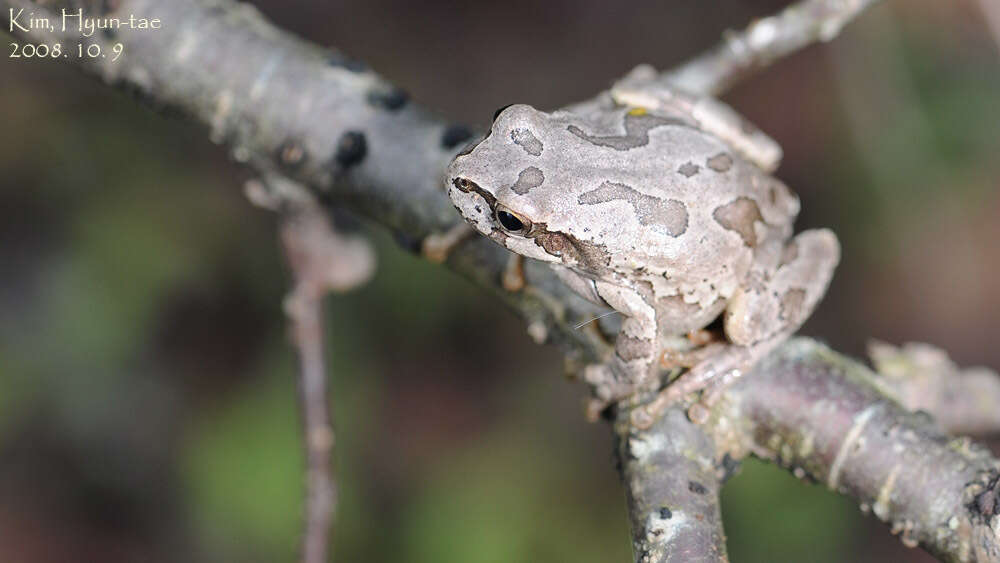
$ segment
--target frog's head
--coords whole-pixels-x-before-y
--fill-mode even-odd
[[[551,116],[526,105],[516,104],[498,110],[490,131],[483,139],[456,156],[448,170],[447,179],[448,194],[463,217],[481,233],[511,250],[525,256],[551,262],[566,262],[567,254],[560,249],[562,241],[547,231],[546,224],[552,211],[545,198],[536,197],[532,190],[543,186],[545,179],[543,171],[552,155],[545,154],[545,140],[552,128]]]

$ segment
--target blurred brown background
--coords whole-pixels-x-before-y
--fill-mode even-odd
[[[280,302],[288,281],[275,240],[274,217],[249,205],[239,188],[249,176],[194,124],[159,116],[60,63],[4,59],[0,71],[0,466],[0,560],[7,562],[274,561],[291,560],[298,537],[302,477],[294,397],[294,358],[286,344]],[[563,381],[558,351],[532,345],[521,323],[489,296],[447,272],[399,251],[378,227],[369,229],[381,248],[379,276],[368,287],[330,300],[328,337],[342,499],[336,535],[337,560],[435,562],[624,561],[631,557],[623,495],[613,468],[609,430],[581,419],[582,388]],[[844,259],[826,300],[803,331],[859,357],[868,338],[929,341],[947,349],[960,364],[1000,367],[1000,249],[1000,35],[991,35],[983,9],[1000,10],[995,0],[896,0],[875,8],[831,44],[807,49],[742,85],[725,98],[785,146],[780,175],[804,201],[799,227],[832,226],[844,243]],[[640,2],[575,1],[476,3],[377,1],[259,0],[254,3],[283,27],[356,56],[411,93],[415,100],[457,120],[484,127],[496,107],[519,101],[549,109],[587,97],[641,62],[668,67],[715,43],[721,31],[780,8],[780,1]],[[725,488],[726,527],[733,561],[838,561],[927,560],[922,552],[905,549],[851,502],[755,461]]]

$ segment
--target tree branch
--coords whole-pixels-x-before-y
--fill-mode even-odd
[[[297,217],[288,217],[282,229],[286,255],[299,280],[286,300],[286,311],[291,323],[292,339],[298,351],[300,370],[298,385],[298,394],[306,455],[305,525],[301,545],[301,562],[306,563],[325,563],[328,559],[330,535],[338,496],[335,478],[332,471],[331,460],[335,437],[330,411],[323,350],[322,293],[309,290],[310,285],[297,267],[296,247],[303,244],[296,232]]]
[[[799,477],[824,483],[831,489],[854,498],[892,528],[907,547],[920,545],[944,561],[1000,561],[1000,547],[995,530],[1000,529],[1000,504],[997,500],[1000,463],[984,448],[965,438],[953,438],[945,434],[929,416],[911,413],[887,397],[880,389],[879,378],[865,367],[807,339],[795,339],[758,365],[751,376],[737,381],[714,410],[705,428],[714,434],[721,451],[739,459],[749,452],[789,469]]]
[[[633,427],[626,413],[620,413],[615,423],[618,456],[627,493],[635,561],[646,563],[726,560],[726,550],[719,501],[722,474],[716,468],[716,443],[703,429],[689,421],[683,410],[671,409],[648,430],[640,430]]]
[[[719,45],[664,74],[661,79],[668,83],[678,85],[693,93],[709,95],[717,95],[727,90],[735,84],[775,61],[818,41],[828,41],[836,37],[844,26],[866,9],[880,0],[804,0],[792,4],[777,14],[754,21],[742,32],[727,32]]]
[[[115,42],[125,46],[121,59],[70,59],[112,84],[133,92],[157,109],[178,109],[210,127],[212,140],[230,146],[234,157],[262,172],[306,185],[329,202],[358,211],[392,230],[413,249],[429,234],[443,232],[459,222],[442,188],[444,167],[472,133],[466,128],[446,124],[409,101],[406,95],[356,61],[297,39],[269,25],[254,8],[226,0],[119,0],[106,16],[134,14],[163,20],[162,30],[121,32],[91,39],[109,50]],[[996,560],[996,515],[997,461],[967,442],[950,441],[925,418],[907,413],[880,393],[866,369],[828,350],[800,340],[785,347],[724,395],[706,426],[696,428],[675,409],[651,431],[637,434],[618,422],[623,470],[629,493],[638,557],[663,560],[725,557],[717,501],[719,482],[714,467],[755,452],[854,496],[899,529],[908,543],[918,542],[949,560]],[[524,273],[530,284],[518,292],[503,291],[501,281],[508,252],[480,237],[466,242],[448,258],[448,266],[501,297],[525,318],[534,337],[562,344],[572,363],[602,358],[619,323],[613,315],[577,331],[574,326],[597,316],[600,310],[565,288],[545,265],[530,260]],[[730,37],[725,44],[662,77],[697,93],[718,93],[755,70],[814,41],[828,39],[874,0],[805,0]],[[0,0],[3,17],[9,8],[43,9],[26,0]],[[25,40],[51,40],[54,35],[16,33]],[[703,486],[706,494],[680,488],[684,482]],[[645,456],[632,456],[636,444],[646,444]],[[46,3],[55,10],[70,3],[65,0]]]

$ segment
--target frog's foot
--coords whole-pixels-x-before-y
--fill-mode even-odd
[[[679,402],[691,393],[705,390],[713,403],[720,391],[736,380],[751,367],[756,360],[767,353],[784,339],[775,339],[751,347],[732,345],[709,346],[712,353],[668,385],[650,402],[635,409],[631,414],[631,421],[637,428],[646,429],[671,406]],[[708,404],[702,404],[691,413],[691,419],[697,422],[706,420]]]
[[[723,335],[718,332],[703,328],[695,330],[689,332],[686,337],[693,347],[701,347],[716,342],[724,342],[725,340]]]
[[[589,422],[595,422],[599,419],[602,412],[615,403],[634,394],[636,390],[636,386],[620,379],[615,374],[613,369],[607,364],[590,364],[583,369],[583,380],[593,388],[594,396],[587,401],[585,409],[586,417]]]
[[[691,393],[702,391],[702,399],[688,410],[689,418],[696,423],[701,423],[708,419],[710,407],[721,397],[722,392],[749,370],[762,358],[768,354],[787,339],[791,332],[786,331],[750,346],[743,346],[731,344],[715,347],[712,354],[683,374],[664,388],[652,401],[635,409],[631,414],[632,424],[641,429],[647,428],[671,406],[682,400]]]
[[[463,222],[455,225],[444,232],[438,233],[432,233],[424,238],[421,245],[421,253],[427,260],[433,263],[442,263],[446,261],[451,252],[462,242],[476,232],[469,224]]]
[[[729,345],[723,342],[718,341],[703,344],[689,350],[663,350],[660,359],[660,366],[664,369],[672,369],[680,367],[687,368],[692,368],[719,354]]]
[[[512,253],[508,260],[502,276],[502,284],[503,288],[510,292],[517,292],[524,288],[526,283],[523,266],[524,262],[524,258],[521,254]]]

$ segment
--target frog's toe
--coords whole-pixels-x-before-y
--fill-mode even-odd
[[[453,226],[445,232],[432,233],[425,237],[421,243],[421,254],[429,261],[433,263],[441,263],[445,262],[453,250],[461,243],[475,234],[475,230],[464,221]]]
[[[638,429],[643,430],[649,429],[658,417],[658,415],[651,412],[647,406],[639,406],[632,410],[630,414],[630,421],[632,425]]]
[[[520,254],[512,253],[505,267],[502,277],[502,285],[504,289],[510,292],[517,292],[523,289],[526,284],[523,265],[524,261],[524,257]]]

